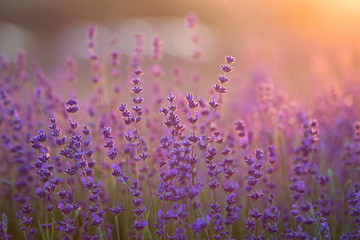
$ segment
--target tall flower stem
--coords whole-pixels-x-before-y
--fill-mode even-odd
[[[101,226],[98,226],[97,228],[100,240],[104,240],[103,235],[101,228]]]
[[[118,215],[115,215],[115,222],[116,226],[117,238],[118,240],[122,239],[120,237],[119,226],[118,219]],[[116,178],[116,185],[115,200],[115,204],[117,203],[118,199],[118,181]]]
[[[150,179],[148,171],[148,167],[147,166],[145,158],[144,160],[144,164],[147,178],[149,187],[150,194],[152,205],[153,218],[154,220],[156,219],[155,214],[155,208],[153,196],[152,191]],[[136,131],[138,137],[138,141],[141,151],[144,152],[143,147],[141,140],[141,137],[140,132],[138,128],[137,123],[134,123]]]
[[[221,65],[221,68],[223,72],[223,75],[220,75],[215,85],[213,85],[214,91],[215,89],[215,94],[209,104],[211,107],[211,114],[210,121],[209,121],[205,135],[204,144],[206,144],[209,133],[214,116],[216,108],[220,107],[222,105],[214,101],[217,99],[217,93],[221,94],[225,94],[226,92],[226,88],[222,85],[229,81],[227,77],[227,73],[231,72],[234,68],[229,65],[227,65],[228,64],[232,64],[235,62],[235,58],[234,58],[230,56],[226,56],[225,59],[227,63],[225,65]],[[197,180],[196,183],[198,183],[198,173],[201,159],[202,155],[202,151],[201,150],[198,163],[196,173]]]
[[[115,215],[115,220],[117,235],[117,239],[120,240],[121,238],[120,237],[119,226],[118,219],[118,215]]]
[[[47,211],[46,207],[47,203],[47,195],[45,196],[44,205],[44,210],[45,218],[46,230],[46,234],[47,240],[51,239],[49,237],[48,221]]]
[[[210,132],[210,127],[213,120],[215,109],[212,109],[210,120],[207,128],[205,136],[205,140],[203,141],[207,141],[209,130]],[[197,165],[196,174],[196,185],[198,182],[198,174],[200,163],[202,156],[202,151],[201,151],[199,156],[199,160]]]

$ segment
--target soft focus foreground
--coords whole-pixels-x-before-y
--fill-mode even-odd
[[[339,69],[346,77],[335,86],[327,87],[316,81],[312,82],[313,102],[298,103],[289,97],[261,72],[255,74],[245,99],[235,94],[228,96],[228,92],[245,92],[236,80],[242,77],[237,72],[237,61],[232,55],[219,60],[219,75],[212,78],[213,85],[205,86],[200,80],[204,73],[198,67],[202,54],[198,23],[195,14],[189,13],[186,18],[186,27],[190,34],[193,45],[193,64],[185,67],[181,65],[167,69],[168,65],[162,55],[162,40],[159,36],[151,39],[150,57],[144,58],[145,35],[137,34],[134,39],[135,45],[130,58],[125,59],[116,47],[116,39],[109,41],[103,52],[98,52],[96,39],[97,28],[93,25],[88,28],[86,42],[90,79],[79,88],[77,62],[71,57],[67,58],[61,72],[62,82],[51,81],[38,63],[27,63],[26,53],[20,51],[14,63],[1,56],[0,108],[1,150],[1,209],[0,238],[6,239],[256,239],[360,239],[360,184],[359,180],[360,128],[358,102],[359,82],[348,72],[357,71],[349,66]],[[197,95],[186,91],[189,81],[209,90],[209,94]],[[93,87],[90,97],[79,96],[78,91]],[[188,71],[195,72],[190,79],[183,77]]]

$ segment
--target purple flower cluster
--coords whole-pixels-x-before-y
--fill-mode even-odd
[[[324,108],[319,107],[333,99],[331,94],[315,103],[316,107],[311,112],[283,96],[271,81],[259,81],[248,87],[252,94],[243,102],[232,94],[239,89],[231,79],[240,79],[235,68],[238,63],[233,56],[226,56],[208,96],[201,97],[196,91],[187,92],[171,87],[165,91],[168,64],[160,61],[169,57],[162,53],[162,39],[158,36],[153,37],[151,55],[148,60],[143,56],[146,44],[145,35],[135,35],[135,48],[128,60],[118,49],[116,39],[109,43],[109,54],[98,54],[96,46],[97,26],[91,25],[87,33],[87,45],[91,79],[94,90],[88,98],[77,93],[74,83],[81,69],[71,57],[66,57],[64,70],[68,95],[56,91],[56,81],[51,81],[38,64],[33,64],[33,70],[28,66],[25,52],[20,52],[13,63],[5,57],[0,57],[0,146],[1,208],[0,239],[177,239],[360,239],[360,126],[358,110],[339,101]],[[191,12],[185,20],[195,47],[192,57],[196,60],[201,60],[200,40],[197,17]],[[187,80],[187,69],[178,66],[171,70],[178,87]],[[356,98],[356,90],[345,86],[343,92]],[[129,90],[121,91],[120,86]]]

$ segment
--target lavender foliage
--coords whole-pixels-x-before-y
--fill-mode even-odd
[[[250,87],[257,93],[246,101],[247,108],[240,107],[239,99],[227,96],[238,80],[236,57],[227,56],[219,68],[220,75],[214,78],[213,86],[209,86],[210,96],[183,90],[184,73],[179,66],[172,70],[178,89],[163,90],[162,77],[168,73],[162,52],[162,40],[159,35],[152,39],[152,53],[150,59],[144,58],[145,36],[139,33],[135,37],[135,47],[127,65],[123,67],[122,53],[114,48],[109,55],[98,53],[96,40],[97,26],[91,25],[87,32],[87,50],[91,76],[88,83],[94,90],[89,98],[77,94],[74,82],[78,79],[76,59],[69,57],[64,62],[68,95],[56,91],[57,83],[49,79],[38,64],[28,65],[25,52],[20,51],[14,62],[9,62],[6,57],[1,57],[0,84],[0,117],[1,205],[0,239],[217,239],[360,239],[360,130],[359,113],[355,105],[350,107],[332,99],[333,95],[324,91],[324,98],[316,100],[317,106],[311,114],[300,104],[296,107],[284,97],[271,81],[261,81]],[[191,57],[198,62],[202,56],[197,16],[190,12],[185,19],[196,48]],[[346,94],[356,97],[356,89],[344,87]],[[198,85],[199,76],[193,78]]]

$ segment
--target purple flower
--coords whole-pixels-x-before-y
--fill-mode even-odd
[[[234,68],[229,65],[221,65],[221,68],[224,73],[228,73],[232,71],[233,69]]]
[[[215,98],[213,97],[211,101],[209,101],[209,106],[210,104],[211,108],[216,109],[220,107],[222,105],[220,104],[215,102]]]
[[[165,222],[164,217],[164,216],[161,210],[158,210],[157,214],[156,215],[156,222],[154,226],[157,230],[156,229],[155,233],[160,236],[161,235],[165,232],[164,229]]]
[[[135,230],[140,231],[146,226],[148,225],[147,221],[145,219],[141,219],[139,220],[135,220],[132,226]]]
[[[31,208],[29,203],[27,201],[22,207],[22,212],[25,214],[29,214],[33,212],[33,209]]]
[[[197,24],[197,20],[196,15],[192,12],[190,12],[186,14],[186,19],[187,27],[191,29],[194,29],[195,28]]]
[[[90,25],[88,28],[88,30],[87,35],[88,39],[94,39],[96,35],[97,31],[97,26],[95,25]]]
[[[74,99],[68,99],[70,100],[66,101],[66,105],[67,105],[66,111],[69,113],[76,113],[78,110],[77,104],[78,104],[76,100]]]
[[[101,134],[106,138],[111,138],[111,131],[110,127],[105,127],[101,130]]]
[[[124,112],[126,109],[126,104],[120,104],[118,109],[119,109],[120,112]]]
[[[64,202],[60,202],[58,205],[59,210],[64,214],[67,215],[71,213],[74,209],[73,205],[69,203],[67,204],[62,203]]]
[[[138,94],[142,92],[143,90],[143,88],[141,87],[136,86],[131,89],[134,94]]]
[[[39,129],[38,135],[35,137],[37,141],[41,143],[47,140],[47,136],[44,130],[42,128],[40,131]]]
[[[226,56],[225,59],[228,64],[231,64],[235,62],[235,58],[231,56]]]
[[[219,93],[226,93],[226,88],[219,85],[221,84],[217,83],[215,83],[217,84],[213,86],[214,90]]]
[[[22,224],[25,226],[30,225],[32,221],[33,218],[32,217],[26,218],[25,215],[22,219]]]
[[[301,181],[297,181],[296,183],[290,185],[289,189],[290,187],[290,189],[299,193],[304,193],[306,190],[305,182]]]
[[[238,187],[239,189],[239,184],[232,179],[230,181],[226,181],[223,185],[223,187],[225,191],[230,193],[234,192]]]
[[[250,216],[256,219],[260,218],[263,214],[258,211],[259,210],[255,208],[252,210],[251,208],[249,211],[249,216]]]
[[[116,208],[113,204],[113,207],[109,209],[110,213],[114,215],[115,215],[119,214],[123,212],[123,207],[121,207],[120,202],[118,202],[118,206]]]
[[[208,224],[211,219],[211,217],[207,215],[206,214],[205,218],[197,218],[194,223],[191,224],[191,228],[193,231],[195,235],[195,236],[199,236],[198,235],[202,230],[206,228]]]
[[[104,221],[104,218],[100,217],[97,213],[93,212],[91,216],[91,225],[98,226]]]
[[[226,77],[227,76],[221,75],[217,77],[219,78],[218,79],[221,83],[222,84],[226,83],[230,80]]]

